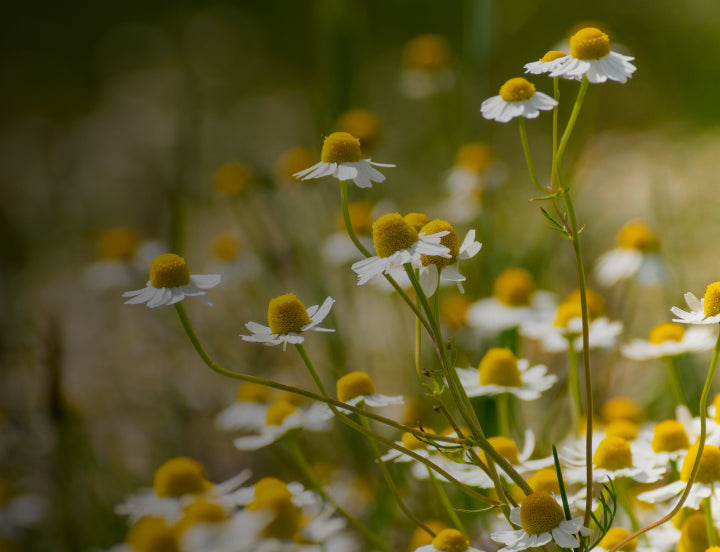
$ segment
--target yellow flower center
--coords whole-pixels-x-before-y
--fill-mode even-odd
[[[202,492],[213,486],[210,482],[206,480],[204,470],[201,464],[197,461],[188,457],[176,457],[167,461],[155,470],[153,484],[153,488],[157,496],[162,497],[172,497],[176,498],[189,494],[193,494]]]
[[[298,530],[302,520],[302,512],[292,501],[292,496],[285,486],[281,487],[274,484],[259,488],[255,485],[255,499],[246,507],[252,511],[263,510],[271,514],[272,520],[266,527],[263,534],[267,537],[282,539],[291,539]]]
[[[292,333],[300,333],[303,327],[311,323],[311,320],[303,303],[292,292],[270,299],[268,310],[268,319],[271,330],[274,335],[284,335]]]
[[[533,535],[550,532],[557,527],[565,518],[562,507],[556,502],[550,494],[543,492],[533,492],[522,501],[520,508],[520,514],[521,526],[529,535]]]
[[[413,551],[422,546],[432,544],[434,537],[428,533],[421,527],[417,527],[413,532],[408,547],[408,551]],[[448,527],[443,522],[436,520],[428,520],[424,522],[426,526],[432,530],[436,535]]]
[[[499,275],[495,281],[493,288],[493,296],[506,305],[511,306],[526,306],[530,304],[530,300],[535,288],[534,279],[531,273],[524,269],[518,268],[512,268],[504,271]]]
[[[641,418],[641,412],[635,401],[627,397],[615,397],[606,401],[603,405],[601,411],[602,416],[606,423],[610,423],[615,420],[620,419],[624,419],[635,423],[639,423]]]
[[[589,319],[593,320],[604,315],[605,313],[605,301],[599,293],[590,288],[586,288],[586,297]],[[576,302],[579,306],[581,301],[580,290],[576,289],[567,296],[566,301],[569,302]]]
[[[435,219],[422,227],[421,231],[428,235],[438,232],[447,231],[450,233],[441,237],[440,241],[442,245],[450,249],[449,253],[452,258],[446,258],[438,256],[421,255],[421,261],[425,267],[430,264],[434,264],[440,268],[444,267],[454,262],[459,252],[460,245],[454,229],[450,223],[439,219]]]
[[[467,312],[470,305],[470,301],[465,295],[450,295],[442,298],[440,305],[440,314],[442,319],[453,329],[457,329],[465,325],[467,320]]]
[[[601,440],[593,457],[593,462],[596,467],[612,471],[632,467],[632,453],[630,443],[621,437],[609,436]]]
[[[683,449],[688,449],[690,445],[688,435],[682,423],[675,420],[664,420],[655,425],[653,432],[653,437],[651,443],[652,449],[656,452],[672,452]]]
[[[517,465],[519,462],[519,452],[516,443],[510,438],[502,436],[495,436],[488,438],[488,441],[496,451],[512,465]]]
[[[269,399],[270,393],[270,388],[263,385],[251,382],[243,382],[236,388],[236,397],[238,401],[245,402],[265,403]]]
[[[219,523],[224,521],[229,518],[223,507],[219,504],[200,500],[191,503],[184,507],[182,517],[175,526],[175,532],[179,535],[194,525],[200,523]]]
[[[134,552],[179,552],[179,546],[175,535],[164,519],[150,516],[147,516],[142,518],[129,529],[126,539],[126,542]]]
[[[274,477],[264,477],[255,483],[254,488],[254,497],[262,496],[272,490],[286,493],[288,497],[292,496],[285,483],[282,481]]]
[[[371,150],[379,143],[382,137],[382,126],[380,120],[376,114],[366,109],[356,108],[345,112],[339,119],[336,124],[336,129],[347,133],[359,139],[362,150]]]
[[[430,221],[429,217],[423,213],[417,212],[412,212],[403,216],[403,219],[409,224],[418,232]]]
[[[367,396],[375,393],[375,387],[370,377],[367,373],[360,371],[354,371],[342,376],[337,382],[337,396],[340,401],[345,402],[353,399],[359,396]]]
[[[609,54],[610,50],[610,44],[608,35],[596,28],[588,27],[575,33],[570,39],[570,48],[571,56],[577,59],[584,60],[588,60],[599,59]]]
[[[533,96],[536,90],[534,85],[522,77],[508,79],[501,87],[499,93],[503,100],[507,102],[518,102],[527,100]]]
[[[567,56],[566,52],[550,50],[543,55],[540,59],[540,61],[545,62],[549,62]]]
[[[184,286],[190,284],[190,274],[189,269],[184,258],[172,253],[167,253],[159,256],[151,261],[150,274],[150,281],[152,286],[156,288],[171,288]]]
[[[461,532],[455,529],[442,529],[436,536],[431,543],[435,549],[445,552],[464,552],[468,549],[470,544],[468,540],[465,539]]]
[[[706,316],[714,316],[720,313],[720,282],[715,282],[708,285],[705,292],[703,304],[704,312]]]
[[[567,328],[569,322],[574,319],[582,316],[581,306],[579,302],[571,301],[566,301],[558,305],[555,318],[554,325],[561,328]]]
[[[317,153],[314,149],[306,147],[295,147],[286,151],[279,157],[275,163],[275,172],[279,180],[288,180],[292,182],[297,182],[293,175],[313,165],[317,162]]]
[[[529,477],[527,481],[532,490],[536,492],[543,492],[560,494],[560,490],[556,472],[554,468],[542,468]]]
[[[435,34],[424,34],[416,37],[407,42],[404,48],[403,56],[406,65],[411,68],[431,71],[439,69],[447,65],[450,58],[450,47],[447,40],[443,36]]]
[[[382,216],[373,223],[372,231],[375,250],[379,257],[388,257],[399,251],[409,248],[418,241],[418,232],[397,213],[391,213]]]
[[[292,404],[286,401],[281,400],[269,406],[266,415],[266,426],[278,426],[282,424],[285,419],[296,411],[296,407]]]
[[[211,248],[214,256],[223,261],[228,262],[234,260],[237,256],[241,246],[241,242],[236,234],[230,232],[217,235],[212,241]]]
[[[352,202],[348,206],[348,212],[352,229],[356,234],[363,235],[370,235],[372,226],[372,212],[374,207],[372,203],[367,201]],[[338,213],[337,222],[338,227],[345,228],[342,212]]]
[[[695,482],[709,484],[720,482],[720,450],[717,446],[706,444],[703,450]],[[695,444],[690,447],[681,467],[680,477],[682,481],[689,481],[693,465],[697,457],[698,448],[698,444]]]
[[[486,143],[480,142],[469,142],[460,147],[455,156],[454,165],[467,168],[477,172],[482,172],[490,165],[493,159],[492,150]]]
[[[138,246],[140,239],[138,234],[134,229],[126,227],[117,227],[108,230],[101,234],[97,242],[97,256],[102,259],[121,260],[128,260],[132,258]]]
[[[321,155],[321,161],[325,163],[338,163],[359,162],[362,158],[361,147],[360,142],[357,138],[346,132],[334,132],[324,139]]]
[[[238,195],[246,191],[250,186],[254,177],[252,171],[246,164],[238,162],[228,162],[219,167],[215,172],[213,176],[213,182],[215,191],[226,196],[233,196]]]
[[[479,379],[480,385],[496,385],[506,387],[520,387],[522,383],[519,369],[517,359],[510,349],[504,348],[491,348],[485,355],[479,364]]]
[[[422,449],[426,447],[426,443],[411,433],[405,431],[401,438],[402,443],[405,448],[411,450],[415,450]],[[423,428],[425,432],[429,432],[427,428]]]
[[[715,409],[715,412],[714,419],[716,423],[720,423],[720,394],[718,394],[714,397],[713,401],[713,405]]]
[[[665,322],[653,327],[649,333],[649,342],[655,344],[660,344],[667,341],[673,341],[678,342],[682,340],[685,330],[683,325],[671,322]]]
[[[709,545],[707,526],[704,513],[698,512],[693,514],[682,524],[681,533],[677,548],[678,552],[707,552]],[[718,537],[717,529],[713,528],[716,540]]]
[[[611,527],[599,543],[599,547],[608,550],[616,545],[630,535],[630,531],[621,527]],[[632,539],[620,547],[619,550],[626,552],[633,552],[637,546],[637,539]]]
[[[645,252],[649,252],[657,250],[659,246],[658,239],[647,224],[639,221],[626,223],[619,231],[617,238],[617,244],[619,248],[630,249]]]
[[[614,436],[619,437],[627,441],[632,441],[636,439],[639,431],[639,426],[634,422],[624,419],[617,419],[607,424],[605,430],[607,436]]]

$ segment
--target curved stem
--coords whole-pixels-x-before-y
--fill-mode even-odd
[[[559,174],[561,167],[561,162],[571,134],[580,112],[584,98],[588,88],[589,82],[586,76],[584,76],[579,89],[574,106],[557,150],[556,160],[551,178],[550,188],[553,189],[553,179],[557,176],[559,181]]]
[[[323,383],[303,347],[302,344],[295,344],[296,348],[313,379],[316,385],[324,397],[328,398],[329,395]]]
[[[372,255],[359,240],[354,232],[349,214],[347,187],[348,189],[347,181],[341,179],[340,185],[342,213],[347,233],[358,250],[367,258],[372,256]]]

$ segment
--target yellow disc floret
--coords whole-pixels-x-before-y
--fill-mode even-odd
[[[427,532],[421,527],[417,527],[412,533],[408,547],[408,552],[413,552],[421,546],[432,544],[434,538],[431,534]],[[443,522],[436,520],[428,520],[423,523],[434,532],[433,533],[437,534],[448,527]]]
[[[284,335],[292,333],[300,333],[303,327],[311,323],[311,320],[303,303],[292,292],[270,299],[268,310],[268,320],[271,330],[274,335]]]
[[[706,484],[711,484],[720,482],[720,450],[717,446],[705,444],[700,461],[695,482]],[[692,469],[697,457],[698,449],[699,448],[697,443],[690,447],[681,467],[680,479],[685,482],[689,481]]]
[[[359,139],[346,132],[334,132],[324,139],[321,155],[321,161],[325,163],[340,163],[359,162],[362,158],[361,147]]]
[[[216,235],[213,239],[211,244],[211,248],[214,256],[224,262],[228,262],[236,259],[241,248],[241,242],[238,236],[230,231]]]
[[[168,253],[157,257],[151,262],[150,273],[150,281],[152,286],[156,288],[171,288],[185,286],[190,283],[190,273],[187,265],[185,259],[176,254]]]
[[[296,412],[296,407],[292,404],[284,400],[280,400],[269,406],[266,413],[266,426],[280,426],[287,417],[295,412]]]
[[[403,216],[403,219],[409,224],[418,232],[420,232],[421,228],[431,221],[426,214],[418,212],[412,212]]]
[[[292,496],[285,486],[281,487],[275,484],[264,486],[260,488],[256,484],[255,491],[255,499],[246,507],[252,511],[262,510],[270,515],[272,520],[266,527],[263,534],[267,537],[282,539],[291,539],[299,529],[302,518],[302,513],[299,507],[292,502]]]
[[[606,436],[615,436],[620,437],[628,441],[632,441],[637,438],[639,430],[638,424],[628,420],[622,419],[612,420],[605,428]]]
[[[617,246],[621,248],[636,250],[642,252],[649,252],[657,250],[659,246],[658,239],[646,223],[639,221],[634,221],[626,224],[620,229],[617,238]]]
[[[542,492],[560,494],[559,484],[556,470],[553,468],[542,468],[529,477],[527,480],[528,485],[536,492]]]
[[[117,227],[108,230],[101,234],[97,241],[97,254],[98,258],[105,259],[126,261],[132,258],[137,248],[140,241],[140,237],[134,229],[127,227]]]
[[[582,314],[581,306],[579,302],[571,301],[566,301],[558,305],[554,322],[554,325],[561,328],[567,328],[570,321],[577,318],[581,318]]]
[[[236,397],[238,401],[245,402],[265,403],[269,399],[270,393],[270,388],[264,385],[251,382],[243,382],[236,388]]]
[[[460,147],[455,155],[454,164],[455,166],[467,168],[475,172],[482,172],[492,163],[493,155],[490,146],[482,142],[469,142]]]
[[[444,552],[465,552],[469,547],[470,543],[465,538],[461,532],[455,529],[442,529],[436,536],[431,543],[435,549]]]
[[[434,71],[442,68],[448,64],[450,57],[450,47],[446,38],[440,35],[434,34],[424,34],[415,37],[407,42],[404,48],[403,56],[406,65],[410,68],[430,71]]]
[[[479,379],[480,385],[496,385],[504,387],[520,387],[522,382],[517,359],[510,349],[504,348],[491,348],[485,355],[479,364]]]
[[[530,535],[535,535],[545,533],[550,533],[554,529],[558,527],[565,518],[562,507],[556,502],[550,494],[543,492],[533,492],[522,501],[520,508],[520,518],[522,528]]]
[[[570,48],[571,56],[577,59],[584,60],[592,60],[602,58],[610,53],[610,46],[609,37],[599,29],[591,27],[587,27],[576,32],[570,39]]]
[[[535,290],[534,278],[530,272],[524,269],[518,268],[512,268],[504,271],[496,278],[493,288],[493,296],[505,305],[512,306],[528,306],[532,295]]]
[[[412,247],[418,240],[418,232],[397,213],[389,213],[378,218],[373,224],[372,230],[374,247],[379,257],[388,257],[399,251]]]
[[[219,167],[213,175],[213,182],[215,191],[226,196],[233,196],[238,195],[246,191],[252,183],[254,176],[252,171],[246,164],[239,162],[228,162]]]
[[[219,504],[202,500],[198,500],[187,505],[183,508],[183,516],[175,526],[175,530],[176,534],[180,535],[189,528],[198,523],[219,523],[225,521],[228,517],[227,513],[223,507]]]
[[[345,132],[353,136],[358,138],[362,150],[371,150],[379,143],[382,137],[382,125],[378,116],[370,110],[360,108],[356,108],[347,111],[339,118],[336,124],[336,130]]]
[[[611,527],[599,543],[599,547],[608,550],[616,545],[630,535],[630,531],[621,527]],[[625,552],[632,552],[636,550],[637,544],[636,539],[632,539],[621,546],[618,550]]]
[[[511,464],[515,465],[519,464],[519,452],[516,443],[510,438],[502,436],[495,436],[488,438],[488,441],[497,452]]]
[[[598,447],[593,456],[593,464],[599,468],[614,471],[631,467],[633,462],[631,447],[630,443],[621,437],[611,436],[607,436],[599,443]]]
[[[641,419],[641,411],[636,402],[632,398],[619,396],[607,400],[603,405],[601,411],[602,416],[606,423],[610,423],[615,420],[620,419],[624,419],[635,423],[639,423]]]
[[[545,62],[550,62],[568,55],[564,52],[560,51],[550,50],[543,55],[540,59],[540,61]]]
[[[165,520],[159,517],[147,516],[142,518],[129,529],[126,539],[128,546],[135,552],[178,552],[180,548],[174,533]]]
[[[706,552],[709,547],[708,531],[704,513],[699,512],[691,514],[682,525],[681,533],[677,548],[678,552]],[[716,541],[718,537],[717,530],[713,527]]]
[[[654,452],[675,452],[673,451],[688,449],[690,445],[688,435],[683,424],[675,420],[664,420],[655,425],[651,445]]]
[[[440,257],[442,256],[421,255],[421,261],[425,267],[430,264],[434,264],[440,268],[448,265],[454,262],[459,252],[460,245],[455,231],[450,223],[439,219],[435,219],[423,226],[420,232],[427,236],[438,232],[447,231],[448,233],[440,238],[440,243],[449,249],[450,258]]]
[[[519,102],[527,100],[534,96],[536,90],[534,85],[522,77],[508,79],[501,87],[499,93],[503,100],[507,102]]]
[[[720,282],[715,282],[708,285],[705,292],[703,303],[704,314],[707,316],[714,316],[720,313]]]
[[[604,315],[605,313],[605,300],[599,293],[590,288],[586,288],[586,297],[589,319],[593,320]],[[580,290],[576,289],[567,296],[566,301],[571,302],[576,302],[578,305],[581,304],[581,299]]]
[[[354,371],[342,376],[337,382],[337,396],[340,401],[346,402],[360,396],[367,396],[375,393],[375,387],[370,377],[367,373],[360,371]]]
[[[167,461],[155,470],[153,484],[153,488],[157,496],[162,497],[173,497],[175,498],[190,494],[200,493],[213,486],[205,477],[204,468],[198,461],[188,457],[176,457]]]
[[[660,344],[667,341],[673,341],[678,342],[682,340],[685,330],[683,325],[671,322],[665,322],[653,327],[649,333],[648,342],[655,344]]]

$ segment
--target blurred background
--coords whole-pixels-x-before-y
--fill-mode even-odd
[[[637,73],[627,84],[592,85],[566,159],[585,236],[588,264],[613,246],[617,231],[627,220],[643,219],[657,231],[670,276],[665,288],[634,293],[607,291],[608,310],[626,321],[627,340],[666,320],[687,289],[699,294],[718,274],[718,178],[720,104],[714,84],[720,82],[720,3],[669,1],[554,2],[469,0],[305,0],[205,2],[134,2],[14,3],[5,7],[0,40],[0,232],[2,355],[0,388],[0,550],[94,550],[122,541],[126,522],[112,511],[127,493],[151,483],[153,469],[172,455],[190,455],[203,462],[212,481],[220,481],[249,466],[261,475],[289,473],[282,455],[270,450],[242,454],[213,425],[213,416],[234,400],[235,384],[208,371],[194,354],[172,310],[123,305],[122,292],[143,287],[152,256],[169,250],[184,255],[193,273],[223,272],[224,284],[209,293],[216,307],[186,302],[201,339],[226,367],[312,388],[297,355],[240,341],[246,321],[265,322],[268,299],[292,290],[309,307],[330,295],[339,300],[327,324],[338,332],[310,337],[307,348],[329,382],[349,370],[367,370],[386,394],[420,395],[412,362],[413,319],[397,300],[382,290],[357,287],[347,259],[328,253],[327,238],[338,230],[339,196],[336,180],[297,182],[290,175],[317,162],[323,137],[340,128],[360,137],[367,157],[398,167],[384,170],[388,181],[369,190],[351,189],[351,201],[369,201],[375,213],[420,211],[449,219],[461,234],[475,227],[484,250],[467,268],[466,302],[487,296],[498,273],[516,265],[533,271],[538,287],[565,296],[576,286],[570,246],[551,231],[534,203],[515,124],[491,124],[481,118],[478,106],[509,78],[522,75],[522,66],[561,44],[578,26],[597,25],[610,35],[613,49],[636,57]],[[487,185],[454,204],[446,178],[468,142],[485,143]],[[551,116],[527,123],[540,174],[549,172]],[[462,360],[472,365],[497,338],[459,333]],[[561,121],[567,120],[578,85],[561,82]],[[536,77],[537,89],[552,94],[552,81]],[[632,382],[652,381],[652,374],[632,371]],[[326,460],[340,464],[352,461],[331,450]],[[463,332],[462,318],[447,323]],[[611,396],[612,380],[598,391]],[[420,415],[396,412],[412,422]]]

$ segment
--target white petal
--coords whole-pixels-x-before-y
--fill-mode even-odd
[[[191,275],[191,282],[197,287],[201,289],[208,289],[212,288],[216,286],[221,282],[222,278],[220,274],[204,274],[202,275]]]

